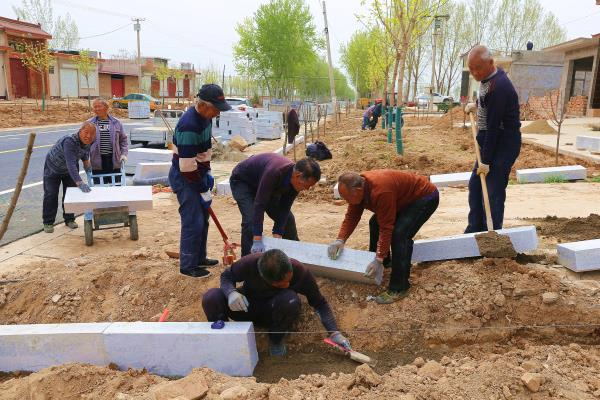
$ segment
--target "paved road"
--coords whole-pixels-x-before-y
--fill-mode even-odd
[[[20,197],[8,231],[0,242],[0,246],[7,243],[41,230],[41,212],[43,193],[41,182],[42,181],[45,156],[55,142],[62,136],[76,132],[78,125],[71,126],[59,126],[36,129],[37,135],[28,171]],[[28,139],[28,135],[33,129],[16,129],[0,132],[0,220],[5,216],[20,170],[25,149]],[[151,125],[152,121],[136,121],[134,122],[124,122],[124,130],[128,133],[132,128]],[[62,214],[57,215],[57,222],[62,222]]]

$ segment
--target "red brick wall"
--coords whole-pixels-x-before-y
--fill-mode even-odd
[[[569,100],[567,108],[567,116],[575,116],[582,117],[586,115],[587,106],[588,100],[588,96],[573,96]]]

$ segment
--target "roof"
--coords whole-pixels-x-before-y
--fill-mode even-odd
[[[589,47],[598,46],[600,42],[600,34],[596,34],[589,38],[580,37],[575,39],[552,46],[543,49],[544,52],[566,52]]]
[[[27,22],[16,20],[4,17],[0,17],[0,29],[12,35],[23,37],[39,39],[51,39],[53,35],[51,35],[46,32],[41,28],[40,24],[35,24]]]

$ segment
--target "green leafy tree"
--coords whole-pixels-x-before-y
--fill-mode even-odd
[[[39,73],[41,75],[42,85],[42,111],[45,111],[46,85],[46,75],[48,74],[49,68],[53,60],[53,56],[51,55],[45,42],[28,43],[23,43],[24,52],[21,59],[24,66]]]
[[[171,69],[166,65],[162,65],[162,64],[155,68],[155,69],[154,73],[156,77],[163,85],[162,89],[160,92],[162,99],[161,108],[164,107],[164,97],[165,99],[164,93],[166,89],[167,91],[167,80],[171,75]]]
[[[174,79],[175,79],[176,86],[177,104],[179,104],[180,93],[179,82],[185,77],[185,73],[183,70],[176,68],[172,68],[170,71],[170,77]]]
[[[89,56],[89,50],[81,50],[78,55],[75,59],[76,66],[78,71],[81,76],[85,77],[87,87],[88,91],[88,111],[91,111],[90,86],[89,83],[89,78],[92,73],[96,71],[96,59]]]
[[[341,54],[341,62],[347,73],[352,83],[357,90],[359,97],[368,97],[370,92],[369,77],[369,64],[374,61],[370,59],[369,48],[374,45],[370,40],[370,32],[364,31],[356,31],[353,35],[348,43],[341,46],[340,52]]]

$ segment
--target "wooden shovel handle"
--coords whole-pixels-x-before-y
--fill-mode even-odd
[[[479,174],[480,180],[481,180],[482,192],[487,223],[488,231],[494,231],[493,222],[491,214],[491,210],[487,186],[486,177],[484,174]],[[481,158],[480,149],[477,140],[477,131],[476,131],[474,118],[472,112],[469,112],[469,116],[471,124],[471,128],[472,132],[478,165],[481,165]]]

